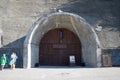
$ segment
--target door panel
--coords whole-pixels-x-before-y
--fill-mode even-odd
[[[81,45],[80,41],[76,35],[72,32],[66,29],[60,28],[61,29],[56,29],[48,31],[43,37],[40,42],[39,53],[40,57],[39,55],[39,61],[41,65],[61,65],[59,66],[69,65],[70,63],[69,57],[70,55],[74,55],[75,57],[76,65],[80,65],[81,61]]]

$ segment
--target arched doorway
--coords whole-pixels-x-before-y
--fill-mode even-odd
[[[79,38],[72,32],[66,29],[62,28],[56,28],[58,29],[54,29],[47,32],[43,37],[40,42],[39,53],[39,61],[40,65],[48,65],[63,66],[70,65],[70,56],[74,56],[75,60],[75,64],[74,62],[75,65],[80,65],[82,63],[81,60],[82,62],[81,57],[81,44]]]
[[[24,68],[28,68],[35,67],[33,66],[37,63],[39,63],[39,53],[40,49],[39,46],[40,41],[46,33],[50,31],[51,30],[58,28],[64,28],[71,31],[78,36],[79,39],[82,45],[82,50],[81,48],[82,56],[82,60],[85,64],[86,66],[99,67],[101,66],[101,52],[100,43],[96,33],[91,25],[86,22],[83,18],[78,15],[72,13],[62,12],[60,13],[52,13],[45,16],[43,16],[36,21],[30,29],[27,35],[26,39],[24,43],[24,47],[23,62],[23,66]],[[54,47],[56,47],[55,45]]]

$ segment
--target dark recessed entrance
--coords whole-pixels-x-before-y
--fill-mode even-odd
[[[39,49],[40,53],[39,51],[39,61],[40,65],[46,65],[59,66],[63,66],[70,65],[70,56],[74,57],[72,56],[74,56],[75,65],[81,65],[81,60],[82,62],[81,55],[82,55],[81,50],[81,44],[79,38],[72,32],[66,29],[62,28],[56,28],[58,29],[54,29],[47,32],[43,37],[40,42]]]

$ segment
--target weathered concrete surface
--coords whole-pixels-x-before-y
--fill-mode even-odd
[[[37,1],[31,0],[0,0],[0,30],[4,33],[0,34],[1,36],[2,34],[3,38],[2,42],[3,44],[0,43],[1,47],[6,46],[4,47],[17,48],[15,47],[19,48],[23,48],[23,46],[17,44],[23,44],[24,42],[22,41],[16,43],[16,44],[10,45],[9,44],[9,43],[13,43],[17,40],[23,37],[27,34],[27,32],[32,25],[41,15],[46,13],[53,9],[54,8],[61,5],[62,4],[66,3],[70,0],[35,0]],[[0,40],[1,42],[1,38]],[[13,36],[10,36],[11,35]]]
[[[120,11],[120,4],[119,6],[120,0],[0,0],[0,35],[1,39],[0,40],[0,44],[1,48],[10,48],[10,49],[15,48],[19,49],[19,51],[15,51],[19,54],[23,54],[23,46],[24,42],[27,32],[33,23],[43,15],[48,13],[49,12],[53,11],[53,8],[61,9],[64,12],[68,12],[76,14],[84,18],[96,31],[100,40],[101,45],[100,48],[104,49],[115,48],[119,48],[120,46],[120,15],[119,17]],[[98,27],[100,26],[102,27],[101,31],[97,31],[96,28]],[[9,49],[5,49],[7,50]]]
[[[28,30],[35,21],[43,14],[45,14],[50,11],[54,8],[59,8],[65,12],[75,13],[76,14],[81,16],[89,23],[95,28],[98,26],[102,26],[103,31],[101,32],[97,32],[99,37],[101,41],[102,48],[110,48],[119,47],[120,43],[120,38],[118,35],[120,34],[119,30],[120,30],[119,26],[120,26],[119,20],[120,22],[119,12],[120,14],[119,9],[120,5],[119,4],[120,1],[118,0],[35,0],[37,1],[31,0],[0,0],[0,28],[3,33],[1,34],[3,37],[2,45],[4,46],[9,44],[26,35],[26,34]],[[14,47],[15,45],[12,46],[10,45],[7,47]],[[106,38],[106,36],[109,36],[108,33],[111,36]],[[13,34],[12,35],[10,38],[9,34]],[[17,47],[22,47],[19,45],[17,45]],[[15,33],[13,32],[16,31]],[[116,32],[117,31],[119,32]],[[111,38],[112,37],[114,38]]]
[[[74,68],[70,68],[66,67],[62,68],[56,67],[57,68],[53,67],[49,67],[51,68],[45,67],[43,68],[37,68],[27,69],[23,69],[9,70],[9,69],[2,71],[0,71],[0,79],[3,80],[120,80],[120,68],[118,67],[114,68],[116,67],[108,68],[80,68],[78,67]]]

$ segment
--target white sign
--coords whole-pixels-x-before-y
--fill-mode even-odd
[[[70,57],[69,55],[70,63],[71,64],[75,64],[75,57],[76,56],[72,55]]]

